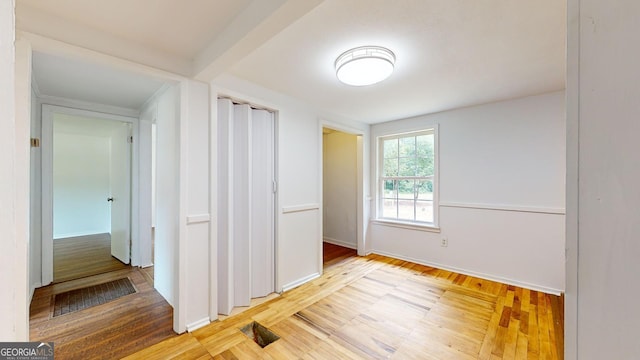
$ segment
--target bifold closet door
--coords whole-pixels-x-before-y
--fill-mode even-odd
[[[249,306],[251,298],[251,276],[252,272],[251,249],[251,235],[252,221],[251,200],[253,195],[251,190],[251,134],[252,112],[249,105],[234,105],[233,134],[233,145],[232,164],[233,172],[231,202],[233,209],[232,233],[233,257],[234,306]]]
[[[218,258],[218,287],[219,313],[228,315],[235,306],[248,306],[252,298],[265,296],[275,291],[275,195],[274,190],[275,146],[274,119],[273,114],[267,111],[253,109],[247,105],[234,105],[229,99],[218,99],[218,106]]]
[[[274,160],[274,123],[273,114],[267,111],[252,109],[251,122],[251,209],[251,228],[250,232],[251,246],[251,298],[262,297],[274,292],[275,285],[274,272]]]

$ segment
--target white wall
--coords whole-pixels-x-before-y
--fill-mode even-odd
[[[30,270],[30,285],[31,297],[36,287],[41,287],[42,281],[42,249],[41,245],[42,229],[41,225],[42,219],[42,182],[41,163],[42,159],[41,152],[41,147],[32,147],[30,159],[30,242],[29,256]],[[31,93],[31,127],[30,132],[32,138],[41,139],[42,133],[42,129],[41,106],[37,100],[36,95],[32,88]]]
[[[0,341],[28,341],[29,264],[28,260],[29,234],[29,149],[28,144],[30,116],[30,70],[31,62],[29,45],[22,42],[15,42],[15,21],[14,0],[0,2],[0,190],[0,237],[4,246],[0,254],[0,280],[5,286],[0,297]]]
[[[564,240],[565,122],[564,91],[456,110],[375,125],[372,129],[371,153],[375,155],[377,147],[376,137],[437,126],[439,135],[439,221],[440,233],[393,227],[379,223],[372,224],[369,234],[373,251],[379,253],[504,282],[555,293],[564,291]],[[376,156],[372,156],[372,189],[377,189],[375,177]],[[441,237],[448,237],[449,247],[440,247]],[[375,200],[372,204],[375,215]]]
[[[28,338],[28,324],[30,291],[29,282],[29,219],[29,210],[30,196],[29,192],[30,168],[30,148],[29,135],[31,114],[31,76],[32,60],[30,43],[18,39],[15,44],[16,53],[15,82],[15,100],[16,112],[15,145],[16,149],[15,156],[15,183],[16,243],[17,252],[15,262],[16,269],[13,281],[17,282],[19,291],[16,295],[16,306],[14,310],[19,321],[16,326],[16,332],[22,340]]]
[[[109,137],[81,134],[69,134],[56,129],[57,113],[54,117],[53,168],[53,187],[54,191],[53,212],[53,233],[54,239],[104,233],[109,233],[111,229],[111,219],[110,206],[106,199],[110,196],[110,144]]]
[[[640,3],[633,0],[606,2],[594,0],[569,0],[569,25],[568,132],[568,187],[569,191],[567,233],[569,259],[567,291],[567,359],[636,359],[640,353],[637,325],[640,321],[640,313],[637,309],[637,300],[640,295],[638,276],[640,272],[640,222],[638,207],[640,200],[640,162],[638,137],[640,130],[638,99],[640,95],[640,47],[636,46],[640,25]]]
[[[180,258],[181,286],[180,294],[183,299],[184,319],[179,319],[188,332],[208,324],[210,320],[217,319],[217,314],[210,314],[210,302],[218,303],[215,299],[210,299],[210,262],[210,177],[210,139],[209,84],[188,80],[181,83],[182,105],[180,119],[181,124],[180,173],[185,177],[181,179],[180,199],[185,212],[180,220],[185,225],[182,229],[180,253],[185,255]],[[160,149],[165,144],[158,142],[158,160],[162,161]],[[163,193],[159,192],[158,203]],[[158,135],[162,130],[158,125]]]
[[[152,148],[151,150],[152,154],[151,164],[152,180],[151,189],[152,195],[151,193],[152,198],[151,202],[152,206],[152,227],[155,227],[156,223],[156,199],[157,195],[156,186],[156,172],[157,150],[156,152],[157,142],[156,140],[157,136],[157,127],[155,123],[155,118],[154,116],[151,133]]]
[[[357,220],[357,136],[336,131],[323,134],[323,237],[325,241],[355,249],[357,245]]]
[[[174,306],[178,274],[175,266],[177,259],[177,240],[179,236],[178,218],[179,204],[179,144],[178,140],[179,130],[179,91],[177,86],[170,87],[153,103],[148,106],[154,108],[156,113],[157,135],[157,177],[156,189],[159,195],[156,202],[156,215],[157,219],[154,248],[154,285],[157,290],[170,304]]]
[[[212,96],[214,100],[220,95],[229,96],[271,109],[276,111],[277,127],[277,164],[276,177],[279,181],[277,197],[276,280],[276,290],[288,289],[319,275],[321,271],[321,249],[322,235],[320,207],[321,203],[320,177],[322,164],[320,151],[321,129],[319,122],[321,118],[328,118],[337,123],[342,123],[354,128],[358,128],[368,135],[368,126],[322,112],[294,99],[228,75],[222,75],[212,82]]]
[[[153,250],[152,235],[153,219],[155,212],[155,200],[154,196],[155,188],[155,155],[154,151],[155,143],[155,137],[153,133],[155,126],[155,108],[151,109],[147,108],[147,112],[140,113],[138,120],[139,128],[139,134],[138,138],[134,140],[133,148],[138,150],[139,157],[137,164],[133,163],[133,171],[138,168],[138,186],[132,186],[133,196],[135,197],[138,193],[139,203],[139,207],[137,217],[135,211],[132,215],[137,219],[137,226],[138,244],[133,243],[132,250],[132,265],[136,266],[147,267],[153,265]],[[135,219],[132,224],[133,236],[136,233],[134,225],[136,223]]]
[[[154,284],[159,293],[174,307],[174,331],[179,333],[194,330],[210,322],[211,303],[218,301],[210,299],[210,247],[209,158],[209,90],[207,84],[189,80],[185,80],[168,88],[149,102],[141,112],[145,122],[155,118],[156,124],[156,210],[156,221],[154,251]]]

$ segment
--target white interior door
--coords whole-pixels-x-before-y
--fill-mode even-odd
[[[111,207],[111,255],[126,264],[130,263],[131,231],[130,217],[131,205],[131,145],[130,141],[131,131],[131,127],[129,123],[122,123],[112,134],[110,141],[111,150],[110,167],[110,197],[104,201],[110,201]]]

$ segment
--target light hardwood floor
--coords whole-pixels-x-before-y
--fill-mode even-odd
[[[111,256],[111,250],[110,233],[57,239],[53,240],[54,267],[54,282],[58,283],[66,281],[119,270],[125,269],[129,266],[124,264]]]
[[[55,359],[118,359],[169,338],[177,336],[172,329],[173,323],[172,308],[147,280],[148,274],[137,268],[128,268],[56,284],[36,289],[30,308],[30,341],[54,341]],[[52,317],[53,296],[60,293],[121,278],[129,276],[137,292],[97,306],[63,315]]]
[[[116,359],[128,355],[176,335],[173,331],[173,309],[153,287],[153,267],[143,269],[133,268],[113,258],[110,253],[110,241],[109,234],[94,235],[54,240],[54,284],[36,289],[30,307],[30,341],[53,341],[55,345],[55,359]],[[101,305],[64,315],[53,317],[53,298],[55,294],[102,283],[128,276],[138,292]]]
[[[563,298],[555,296],[376,255],[355,257],[353,252],[325,244],[325,255],[332,251],[334,256],[325,257],[326,264],[323,276],[256,307],[193,332],[174,337],[129,356],[128,359],[370,359],[374,358],[409,359],[563,359]],[[252,321],[258,321],[282,338],[263,349],[238,330]]]

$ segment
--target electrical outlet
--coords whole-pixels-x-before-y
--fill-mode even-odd
[[[448,245],[448,241],[447,237],[442,237],[441,240],[441,246],[443,247],[447,247]]]

